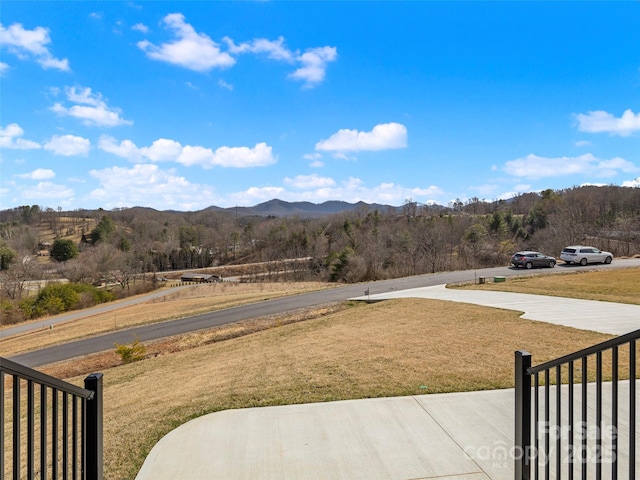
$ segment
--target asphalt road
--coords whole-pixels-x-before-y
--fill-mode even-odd
[[[640,266],[640,259],[616,259],[611,265],[591,265],[587,267],[559,265],[552,269],[542,269],[526,270],[509,267],[502,267],[421,275],[396,279],[342,286],[336,288],[255,303],[184,318],[119,331],[45,348],[11,357],[10,359],[29,367],[36,367],[102,351],[112,349],[115,343],[123,344],[130,343],[136,338],[143,342],[159,339],[267,315],[282,313],[306,307],[344,300],[369,294],[375,294],[441,284],[465,282],[476,282],[479,277],[490,279],[496,276],[530,275],[540,273],[560,273],[574,270],[622,268]]]

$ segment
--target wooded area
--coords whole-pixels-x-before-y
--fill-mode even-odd
[[[0,277],[5,314],[8,310],[7,303],[20,301],[27,281],[48,281],[62,278],[74,283],[119,286],[123,294],[130,292],[133,284],[146,283],[145,288],[154,288],[150,280],[168,276],[176,270],[224,267],[226,272],[253,274],[252,282],[262,279],[311,280],[353,283],[442,271],[506,265],[514,251],[526,249],[539,250],[557,257],[565,245],[583,243],[610,251],[617,256],[630,256],[640,252],[640,189],[611,186],[585,186],[560,191],[548,190],[520,195],[511,199],[490,202],[474,199],[453,202],[447,206],[420,205],[408,199],[401,208],[375,209],[362,206],[356,210],[314,218],[244,216],[213,208],[195,212],[158,211],[140,207],[123,209],[67,212],[36,206],[23,206],[0,212]],[[243,270],[238,266],[263,262],[258,266]]]

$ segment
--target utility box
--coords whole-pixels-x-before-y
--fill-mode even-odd
[[[499,283],[507,281],[505,276],[495,276],[493,279],[494,283]]]

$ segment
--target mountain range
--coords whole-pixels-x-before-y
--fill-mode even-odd
[[[316,218],[328,215],[359,210],[372,211],[377,210],[381,212],[396,211],[402,211],[402,207],[378,204],[371,204],[364,202],[350,203],[342,201],[327,201],[319,204],[315,204],[310,202],[289,202],[277,199],[273,199],[256,205],[251,207],[234,207],[224,208],[213,206],[204,210],[225,211],[236,214],[238,216],[286,217],[297,216],[303,218]]]

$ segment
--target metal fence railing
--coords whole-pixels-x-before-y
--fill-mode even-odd
[[[102,374],[93,374],[86,377],[82,388],[0,357],[0,420],[2,424],[0,430],[0,474],[2,479],[40,479],[103,480],[103,423]]]
[[[639,469],[637,447],[638,428],[637,423],[638,392],[637,388],[638,360],[635,344],[640,336],[640,330],[635,331],[537,366],[532,366],[532,355],[525,351],[515,351],[515,480],[545,479],[594,480],[623,478],[635,480]]]

